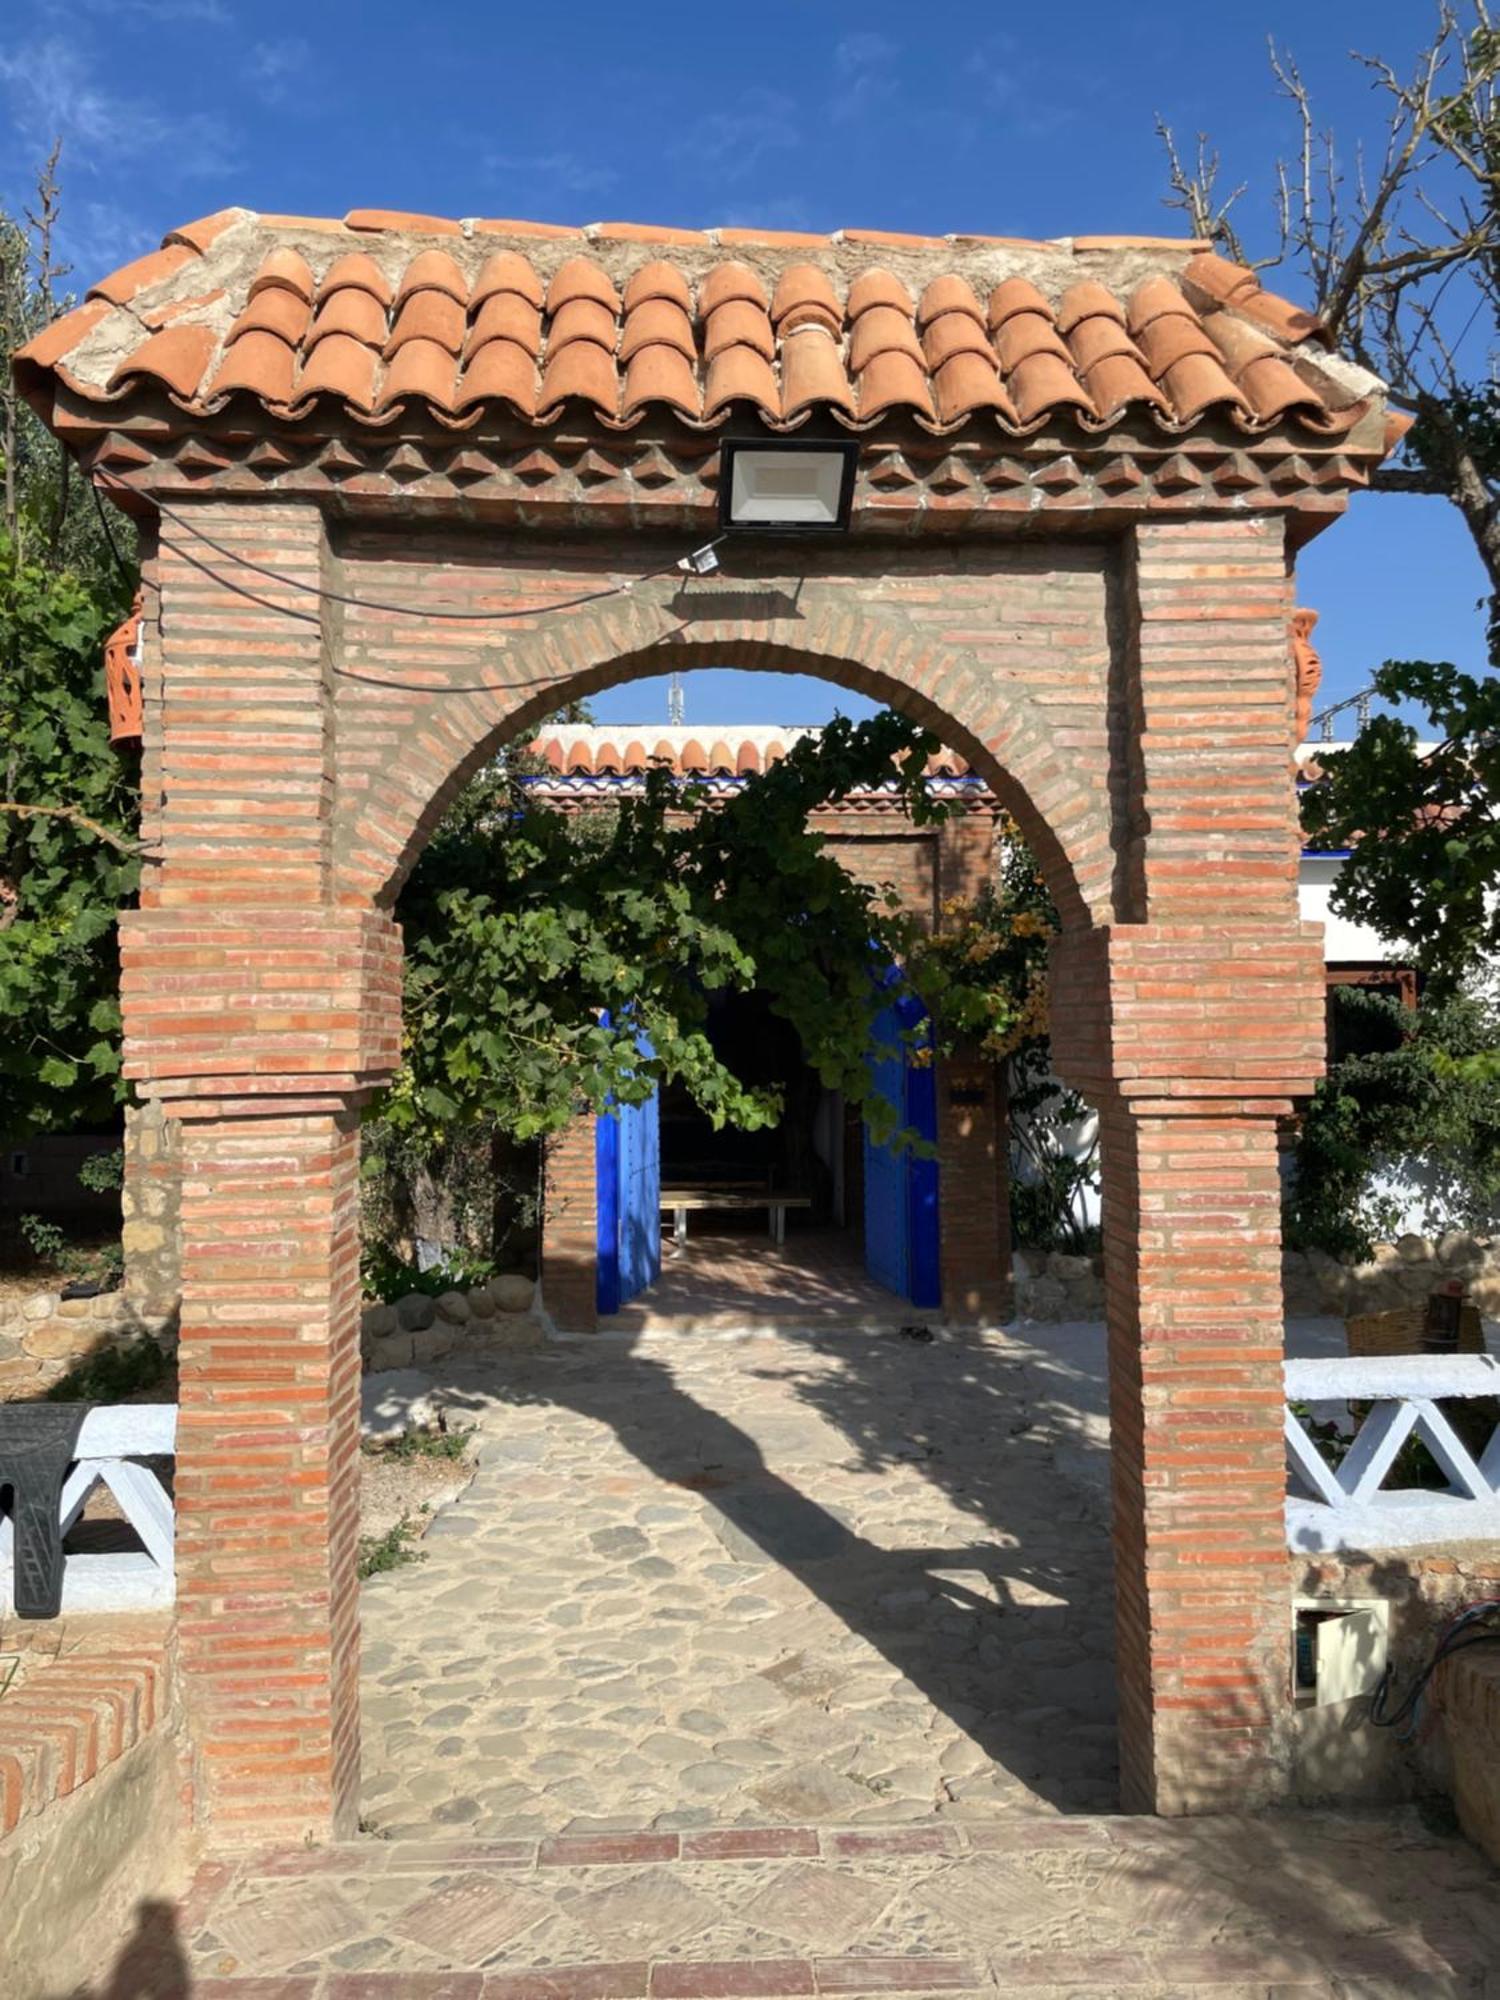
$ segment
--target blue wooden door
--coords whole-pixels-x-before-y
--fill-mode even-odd
[[[916,1306],[933,1309],[941,1305],[939,1180],[937,1160],[875,1142],[867,1122],[864,1131],[865,1268],[873,1280]],[[915,1063],[903,1035],[926,1022],[925,1008],[912,996],[898,996],[880,1011],[869,1061],[876,1089],[896,1111],[899,1126],[913,1130],[925,1141],[936,1143],[936,1087],[932,1064]]]
[[[654,1090],[644,1103],[633,1105],[614,1103],[596,1119],[596,1300],[599,1313],[612,1314],[660,1277],[660,1172],[658,1095]],[[651,1046],[642,1038],[643,1053]]]

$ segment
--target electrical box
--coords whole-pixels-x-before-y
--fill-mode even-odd
[[[1384,1675],[1389,1659],[1390,1604],[1383,1599],[1344,1600],[1305,1598],[1294,1600],[1293,1693],[1300,1706],[1325,1706],[1372,1694]]]

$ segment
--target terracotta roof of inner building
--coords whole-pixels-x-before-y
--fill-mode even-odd
[[[1197,241],[1081,236],[1045,243],[982,237],[915,237],[849,230],[829,237],[597,224],[585,230],[356,210],[338,222],[229,209],[170,233],[163,246],[93,286],[84,303],[22,349],[14,364],[23,389],[42,408],[56,382],[106,413],[143,393],[199,416],[256,403],[280,419],[306,418],[327,405],[342,422],[378,427],[414,407],[457,429],[497,415],[544,426],[579,408],[603,425],[628,428],[654,412],[703,428],[748,415],[789,430],[819,412],[856,431],[901,416],[939,433],[974,422],[1020,436],[1064,418],[1098,431],[1130,418],[1175,436],[1216,417],[1249,434],[1280,428],[1314,439],[1340,439],[1381,399],[1377,382],[1330,354],[1318,322]]]

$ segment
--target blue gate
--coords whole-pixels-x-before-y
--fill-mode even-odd
[[[660,1169],[658,1096],[655,1091],[643,1105],[612,1104],[596,1121],[596,1303],[600,1315],[612,1314],[660,1277]],[[640,1046],[648,1054],[651,1046],[642,1038]]]
[[[867,1122],[864,1131],[864,1222],[866,1270],[873,1280],[918,1307],[938,1308],[941,1304],[938,1161],[875,1142]],[[916,1064],[903,1036],[926,1022],[926,1009],[911,995],[897,995],[877,1016],[869,1065],[877,1091],[896,1109],[898,1126],[914,1130],[923,1140],[936,1143],[936,1078],[931,1064]]]

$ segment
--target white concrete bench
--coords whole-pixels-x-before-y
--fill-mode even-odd
[[[1286,1437],[1290,1478],[1286,1512],[1289,1547],[1298,1552],[1392,1549],[1424,1543],[1500,1539],[1500,1425],[1477,1455],[1459,1437],[1438,1404],[1447,1400],[1500,1396],[1500,1361],[1489,1355],[1423,1354],[1377,1357],[1321,1357],[1285,1361]],[[1415,1437],[1425,1445],[1448,1482],[1446,1490],[1385,1487],[1402,1446]],[[1313,1421],[1332,1421],[1353,1433],[1352,1441],[1337,1467],[1324,1457],[1293,1405],[1311,1405]]]
[[[94,1489],[102,1484],[110,1491],[142,1546],[137,1550],[66,1554],[64,1561],[62,1611],[69,1612],[153,1609],[172,1603],[175,1592],[174,1540],[175,1520],[172,1500],[143,1459],[174,1455],[178,1412],[174,1403],[96,1407],[85,1416],[77,1442],[77,1458],[62,1487],[59,1510],[64,1536],[72,1529]],[[13,1524],[8,1516],[0,1519],[0,1613],[13,1611]]]

